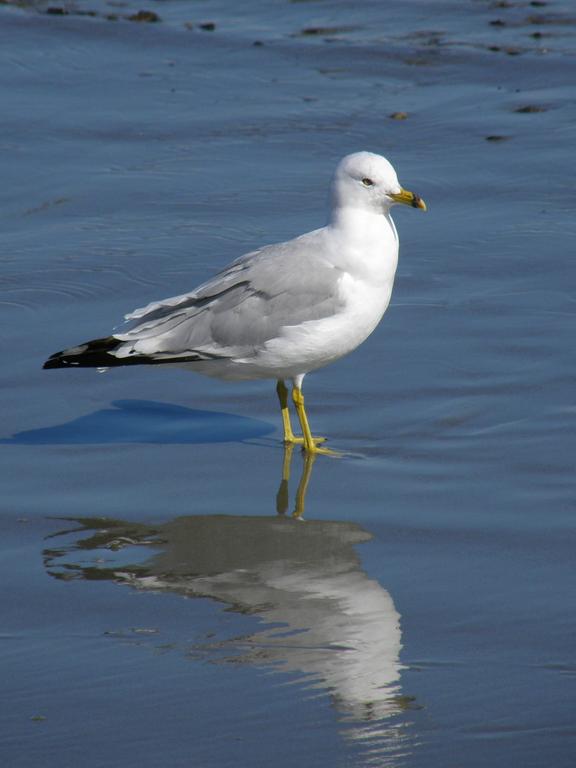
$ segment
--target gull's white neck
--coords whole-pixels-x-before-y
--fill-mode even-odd
[[[389,211],[385,211],[348,206],[336,206],[332,212],[332,217],[328,229],[338,244],[338,252],[335,256],[335,264],[367,280],[379,283],[386,282],[392,285],[397,265],[399,244],[397,232]]]
[[[398,235],[393,221],[390,215],[389,209],[384,212],[371,209],[347,206],[337,206],[333,208],[330,224],[331,228],[338,231],[340,236],[344,236],[349,242],[362,243],[385,243],[391,245],[391,238],[398,246]]]

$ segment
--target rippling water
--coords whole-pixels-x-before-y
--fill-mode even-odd
[[[402,3],[301,1],[106,2],[0,4],[2,127],[0,330],[2,369],[2,709],[1,762],[12,768],[147,766],[391,766],[401,768],[573,766],[575,750],[574,566],[574,191],[572,166],[575,116],[576,12],[568,0],[547,3],[407,0]],[[402,253],[392,305],[379,329],[353,356],[305,380],[312,425],[351,456],[310,462],[282,450],[274,392],[269,383],[226,384],[176,372],[144,370],[43,372],[40,364],[53,350],[109,332],[131,308],[186,290],[241,253],[324,224],[328,184],[338,158],[359,148],[380,152],[392,159],[404,184],[426,198],[430,212],[397,211]],[[155,23],[128,19],[142,9],[158,14]]]

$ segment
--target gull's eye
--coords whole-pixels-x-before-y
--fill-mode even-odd
[[[374,185],[374,183],[372,179],[366,177],[362,179],[362,184],[367,187],[370,187]]]

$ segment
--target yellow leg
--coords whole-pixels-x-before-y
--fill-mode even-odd
[[[287,444],[295,444],[297,440],[294,435],[292,428],[288,406],[288,390],[282,380],[278,380],[276,389],[280,405],[284,431],[284,442]]]
[[[304,444],[305,442],[304,438],[295,436],[293,432],[291,422],[288,404],[288,390],[284,383],[282,380],[278,380],[276,389],[281,409],[284,433],[284,443],[287,445]],[[316,443],[325,442],[326,438],[313,438]]]
[[[341,456],[338,452],[325,448],[319,447],[318,443],[326,439],[324,438],[314,438],[311,433],[305,409],[303,393],[300,388],[295,385],[292,391],[292,397],[300,423],[303,435],[303,447],[306,452],[312,454],[322,454],[336,456]]]

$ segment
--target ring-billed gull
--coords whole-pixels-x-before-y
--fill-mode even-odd
[[[329,225],[283,243],[267,246],[241,257],[192,292],[152,303],[125,316],[132,324],[124,331],[52,354],[43,368],[124,366],[138,364],[172,364],[212,377],[231,380],[276,379],[286,443],[300,443],[308,453],[333,453],[320,445],[325,439],[312,436],[306,413],[302,385],[305,375],[346,355],[364,341],[376,327],[389,305],[398,258],[398,235],[389,210],[397,203],[427,210],[421,197],[402,188],[392,165],[384,157],[363,151],[346,156],[338,165],[333,183],[333,204]],[[286,380],[292,381],[292,397],[303,435],[295,437],[290,420]]]

